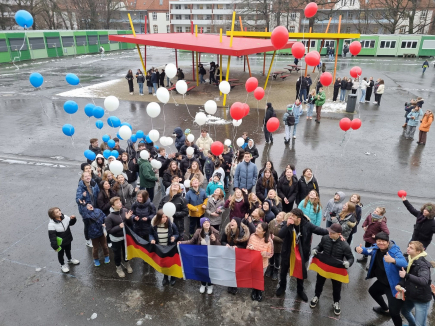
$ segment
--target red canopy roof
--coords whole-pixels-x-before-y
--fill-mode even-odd
[[[189,33],[162,33],[160,34],[136,34],[136,37],[132,35],[109,35],[109,40],[119,42],[153,46],[177,49],[207,53],[224,55],[239,56],[271,51],[275,50],[270,40],[271,39],[239,38],[233,37],[233,47],[229,47],[230,41],[230,37],[223,36],[220,44],[220,36],[211,34],[199,34],[197,35]],[[291,48],[294,42],[290,40],[284,48]]]

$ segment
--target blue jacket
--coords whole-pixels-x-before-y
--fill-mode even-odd
[[[384,262],[384,266],[393,296],[395,296],[397,292],[395,288],[400,280],[399,272],[402,268],[402,267],[406,269],[408,264],[406,260],[402,254],[400,248],[396,245],[394,241],[390,240],[390,244],[388,250],[388,254],[396,260],[396,264]],[[379,248],[376,244],[369,248],[362,248],[363,250],[362,254],[366,256],[368,255],[372,256],[371,259],[369,268],[366,279],[374,278],[374,275],[371,275],[373,264],[375,260],[375,256]]]
[[[253,188],[257,181],[258,171],[257,166],[253,163],[251,162],[247,163],[243,160],[242,162],[238,164],[235,171],[234,180],[234,188],[246,189],[250,189]]]
[[[419,122],[423,115],[421,108],[419,111],[411,111],[407,116],[408,120],[409,119],[407,123],[410,126],[418,126]],[[410,118],[413,117],[414,117],[414,119]]]
[[[180,151],[181,147],[184,145],[185,141],[185,136],[183,131],[180,127],[176,127],[174,130],[174,134],[176,135],[175,144],[176,149],[177,147],[177,151]]]
[[[158,77],[156,73],[155,72],[151,74],[151,82],[154,83],[159,83]]]
[[[295,105],[297,104],[290,105],[293,107],[293,114],[295,118],[295,123],[296,125],[299,121],[300,116],[304,113],[303,112],[302,104],[301,104],[298,106]],[[287,119],[287,115],[292,111],[288,110],[287,110],[283,117],[283,119],[284,123],[285,123]]]
[[[96,182],[93,180],[90,181],[90,185],[93,193],[93,195],[90,194],[88,190],[83,181],[84,180],[80,180],[78,186],[76,194],[76,203],[78,204],[78,208],[79,212],[82,216],[82,218],[84,214],[87,210],[86,205],[91,204],[95,209],[97,206],[97,200],[100,189]],[[85,203],[86,204],[81,204],[79,200],[83,201],[84,199]],[[86,192],[86,196],[82,196],[84,192]]]
[[[217,188],[221,188],[225,196],[224,186],[223,186],[222,182],[218,181],[219,182],[210,181],[212,182],[209,182],[207,187],[206,190],[206,194],[208,197],[214,193],[214,192]]]
[[[205,193],[204,189],[200,188],[199,188],[197,193],[193,188],[190,188],[188,192],[186,194],[185,199],[188,205],[189,204],[190,204],[194,206],[202,205],[204,201],[207,197],[206,193]]]
[[[104,234],[102,224],[104,223],[106,216],[100,209],[96,208],[92,210],[88,210],[85,208],[83,216],[83,219],[89,219],[90,221],[88,229],[88,234],[89,238],[94,239],[101,237]]]
[[[312,223],[317,226],[320,226],[322,218],[322,211],[321,206],[316,214],[314,211],[314,208],[310,201],[308,201],[306,207],[304,207],[304,204],[305,200],[303,200],[299,203],[298,208],[301,209],[304,214],[304,215],[308,216],[311,222]]]

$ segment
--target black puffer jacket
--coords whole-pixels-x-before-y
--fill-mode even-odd
[[[431,242],[435,231],[435,221],[434,217],[435,213],[435,205],[427,204],[428,205],[432,205],[431,213],[429,217],[425,217],[422,212],[416,209],[410,204],[408,200],[403,201],[403,202],[409,212],[417,218],[416,224],[414,224],[414,230],[411,241],[419,241],[423,244],[426,249]]]
[[[347,81],[346,86],[346,90],[352,90],[353,82],[351,81]]]
[[[124,169],[123,172],[127,175],[127,179],[128,183],[131,183],[137,180],[137,174],[139,171],[139,169],[138,164],[134,163],[131,159],[127,164],[128,169]],[[123,161],[122,163],[124,163]],[[123,165],[124,167],[124,164]]]
[[[159,172],[159,177],[162,177],[163,179],[163,176],[169,165],[169,164],[172,160],[168,158],[163,157],[158,154],[157,158],[155,159],[162,163],[161,169],[160,167]]]
[[[106,216],[109,215],[111,206],[110,201],[110,199],[118,195],[111,189],[109,189],[109,197],[104,190],[101,190],[98,195],[97,200],[98,208],[101,209]]]
[[[171,181],[173,176],[167,169],[163,174],[163,184],[165,188],[165,189],[169,187],[171,185],[172,181]],[[178,172],[176,175],[183,180],[183,176],[181,171],[179,169]]]
[[[187,217],[189,213],[186,200],[183,198],[182,194],[176,194],[171,198],[173,199],[170,199],[170,195],[165,196],[160,202],[158,208],[158,210],[162,209],[165,203],[170,202],[174,204],[176,208],[176,212],[173,217],[175,218],[173,219],[181,219]]]
[[[297,179],[294,175],[292,178],[292,184],[293,185],[289,186],[289,182],[286,177],[282,178],[279,180],[277,189],[278,195],[281,199],[283,203],[285,197],[289,201],[289,205],[292,207],[298,193],[298,181]]]
[[[307,183],[306,184],[305,178],[302,174],[298,182],[298,193],[296,197],[296,205],[299,205],[300,201],[304,200],[305,198],[312,189],[316,190],[320,197],[319,187],[316,178],[313,176],[311,180]]]
[[[245,154],[247,152],[251,153],[252,156],[251,161],[253,163],[255,163],[256,158],[260,157],[259,156],[258,150],[255,145],[255,143],[250,149],[249,146],[246,146],[244,150],[245,150]]]
[[[406,298],[414,301],[423,302],[427,302],[431,301],[432,297],[431,286],[430,288],[431,280],[431,273],[430,271],[431,265],[423,256],[413,262],[411,266],[410,271],[405,276],[405,278],[401,278],[399,285],[406,289]]]
[[[190,167],[193,161],[195,161],[198,163],[200,171],[201,169],[202,171],[201,163],[200,165],[199,161],[195,158],[194,157],[189,159],[190,158],[185,157],[180,163],[180,169],[182,173],[183,177],[187,171]]]
[[[188,147],[192,147],[194,150],[194,157],[197,158],[201,155],[201,153],[197,145],[196,144],[192,144],[191,146],[183,145],[180,149],[179,151],[182,155],[186,156],[187,155],[186,151]]]
[[[276,183],[273,179],[273,185],[272,187],[267,186],[269,185],[269,182],[266,181],[266,186],[263,185],[263,180],[265,180],[265,177],[260,177],[257,182],[256,185],[256,196],[261,200],[259,201],[264,202],[270,189],[272,189],[276,190]],[[273,176],[271,176],[272,180],[273,178]]]
[[[139,217],[138,221],[132,217],[133,219],[134,230],[139,234],[144,233],[149,234],[151,225],[151,220],[156,214],[156,209],[153,203],[149,199],[144,203],[139,203],[135,201],[131,208],[135,216]],[[148,219],[145,222],[143,219],[141,219],[145,217]]]
[[[347,86],[347,82],[348,83],[346,80],[342,80],[341,83],[340,89],[341,88],[343,90],[345,90]]]
[[[322,252],[327,255],[339,260],[344,261],[344,257],[349,263],[349,268],[354,263],[354,258],[349,245],[346,241],[344,241],[339,238],[335,241],[332,240],[329,235],[323,236],[319,245],[315,248],[318,252]]]
[[[107,217],[106,216],[105,222],[107,233],[112,235],[115,237],[122,237],[124,236],[123,229],[119,226],[121,223],[128,224],[128,226],[132,227],[131,217],[130,219],[126,219],[126,213],[129,211],[123,207],[120,211],[113,211],[113,209]]]

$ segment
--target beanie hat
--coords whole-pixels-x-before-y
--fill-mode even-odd
[[[389,241],[389,235],[387,233],[383,232],[380,232],[375,235],[375,240],[380,240]]]
[[[213,175],[219,178],[220,180],[222,175],[220,172],[219,172],[217,172]]]
[[[204,217],[200,219],[200,225],[202,229],[204,222],[208,221],[210,224],[210,222],[209,218],[205,217]]]
[[[287,110],[290,110],[288,111],[293,110],[293,106],[294,105],[290,104],[288,105],[287,106]]]

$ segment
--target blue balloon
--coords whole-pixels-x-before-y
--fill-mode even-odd
[[[104,149],[103,155],[105,159],[108,159],[111,155],[111,151],[107,149],[105,151]]]
[[[64,110],[69,114],[73,114],[77,112],[78,108],[78,104],[76,102],[69,100],[64,103]]]
[[[85,114],[89,117],[92,117],[93,116],[93,112],[95,107],[95,105],[91,103],[90,103],[86,105],[84,109]]]
[[[64,124],[62,128],[62,132],[67,136],[73,136],[75,131],[74,127],[70,124]]]
[[[137,138],[136,134],[132,134],[130,140],[134,143],[136,143],[137,139]]]
[[[104,110],[103,108],[99,106],[95,106],[93,110],[93,116],[98,119],[102,118],[104,115]]]
[[[24,10],[20,10],[16,12],[15,16],[15,20],[18,25],[24,28],[30,28],[33,24],[34,20],[32,16],[28,11]]]
[[[138,130],[136,133],[136,137],[140,139],[140,138],[144,138],[145,136],[143,131],[142,130]]]
[[[87,159],[92,161],[95,160],[96,156],[96,154],[92,151],[88,149],[88,151],[87,149],[84,153],[84,155]]]
[[[123,138],[119,135],[119,131],[117,134],[117,138],[120,138],[118,139],[123,140]]]
[[[109,147],[110,148],[114,148],[115,144],[115,141],[112,139],[110,139],[107,143]]]
[[[104,128],[103,127],[103,122],[101,120],[97,120],[95,123],[97,128],[100,129]]]
[[[120,127],[121,125],[121,127],[125,125],[128,126],[132,131],[132,127],[129,123],[125,122],[122,122],[124,123],[121,123]]]
[[[71,85],[75,86],[79,84],[80,82],[79,78],[74,74],[72,73],[68,73],[65,78],[67,82]]]
[[[32,73],[29,78],[29,80],[32,86],[34,86],[36,88],[41,86],[42,85],[44,80],[42,75],[39,73]]]
[[[110,116],[107,121],[108,125],[114,128],[115,128],[119,127],[121,123],[120,119],[115,116]]]
[[[150,136],[146,135],[145,139],[148,144],[152,143],[152,140],[148,137]]]
[[[111,156],[115,156],[113,157],[118,158],[119,154],[117,150],[113,150],[112,152],[111,150]]]
[[[157,151],[159,148],[159,146],[155,146],[157,145],[154,146]]]
[[[107,143],[110,139],[110,136],[106,134],[104,136],[103,134],[102,140]]]

